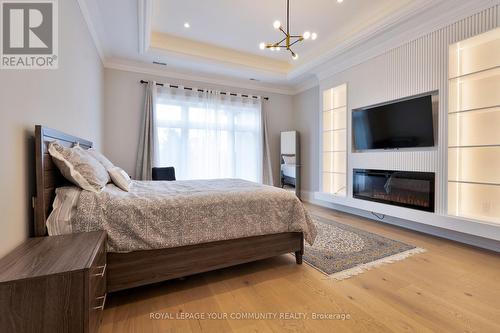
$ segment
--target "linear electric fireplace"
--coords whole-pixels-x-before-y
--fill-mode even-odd
[[[431,212],[434,212],[435,184],[435,174],[426,172],[418,172],[379,170],[353,169],[353,197],[359,199],[367,200],[399,206]]]

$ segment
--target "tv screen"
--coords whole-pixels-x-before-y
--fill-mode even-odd
[[[354,137],[354,145],[357,150],[405,148],[414,147],[429,147],[434,146],[434,140],[432,102],[432,95],[425,95],[427,96],[418,97],[387,104],[359,109],[352,112],[352,122]]]

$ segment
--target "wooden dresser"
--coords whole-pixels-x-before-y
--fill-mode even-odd
[[[81,233],[67,235],[30,238],[0,260],[0,332],[59,332],[97,332],[99,327],[106,298],[106,233],[101,231]]]

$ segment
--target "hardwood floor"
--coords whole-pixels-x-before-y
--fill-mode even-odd
[[[345,332],[500,332],[500,255],[457,243],[311,205],[306,205],[311,212],[372,232],[419,246],[427,249],[427,253],[419,254],[399,262],[380,267],[343,281],[332,281],[306,264],[296,265],[293,257],[288,255],[163,283],[121,292],[109,295],[100,332]],[[209,312],[230,317],[242,315],[292,314],[300,318],[305,313],[306,319],[279,318],[259,320],[237,319],[208,319]],[[310,318],[314,313],[348,314],[349,320],[317,320]],[[182,319],[200,313],[206,318]],[[150,316],[162,317],[162,319],[150,319]],[[175,319],[166,319],[168,314]]]

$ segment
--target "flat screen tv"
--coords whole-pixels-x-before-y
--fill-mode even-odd
[[[386,149],[391,149],[417,147],[430,147],[434,146],[433,112],[433,97],[436,94],[427,94],[429,95],[420,96],[370,107],[353,110],[352,115],[352,121],[354,141],[355,150]]]

